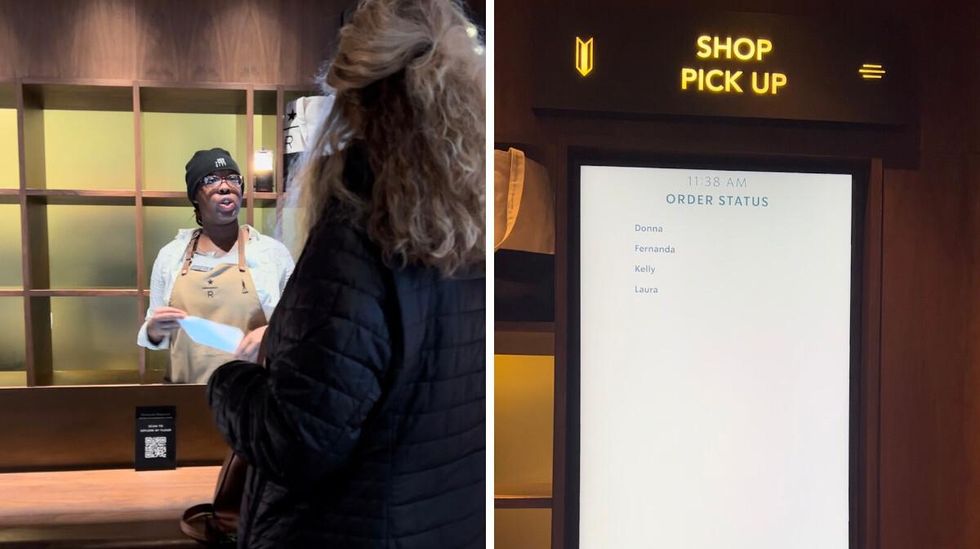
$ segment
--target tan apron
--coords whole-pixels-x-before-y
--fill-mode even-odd
[[[238,239],[238,266],[225,263],[218,264],[208,271],[201,271],[191,267],[201,231],[197,230],[186,248],[181,273],[174,285],[169,306],[184,310],[189,315],[237,327],[247,334],[251,331],[266,324],[267,320],[258,297],[250,272],[245,263],[245,245],[248,238],[248,229],[242,226]],[[235,359],[233,355],[210,347],[196,344],[183,330],[178,330],[171,343],[170,368],[164,381],[176,383],[206,383],[213,371],[223,364]]]

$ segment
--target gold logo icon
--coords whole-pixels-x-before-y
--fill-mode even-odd
[[[576,70],[584,77],[591,73],[594,67],[594,38],[590,37],[587,41],[583,41],[580,37],[576,37],[575,66]]]

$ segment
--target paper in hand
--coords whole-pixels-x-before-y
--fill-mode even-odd
[[[192,316],[188,316],[178,320],[181,327],[195,343],[215,348],[228,353],[234,353],[245,334],[239,328],[211,321],[203,318]]]

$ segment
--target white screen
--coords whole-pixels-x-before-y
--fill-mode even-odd
[[[580,544],[581,548],[736,549],[846,549],[848,545],[849,368],[852,180],[850,175],[583,166],[581,170],[581,329]]]

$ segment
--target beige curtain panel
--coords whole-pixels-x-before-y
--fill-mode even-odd
[[[554,254],[555,228],[554,205],[554,194],[544,166],[526,157],[523,151],[513,148],[506,150],[494,150],[494,248],[550,254]]]

